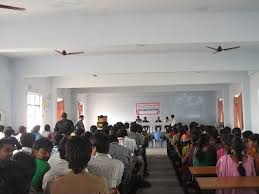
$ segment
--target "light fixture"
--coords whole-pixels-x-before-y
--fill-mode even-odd
[[[62,98],[57,98],[57,102],[61,102],[65,99]]]

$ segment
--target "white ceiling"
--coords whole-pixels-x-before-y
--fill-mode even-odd
[[[253,11],[255,12],[259,10],[259,0],[1,0],[1,4],[6,4],[8,5],[25,7],[28,10],[25,12],[21,12],[1,9],[0,14],[11,15],[40,15],[55,14],[64,13],[93,14],[104,14],[121,13],[125,13],[164,12],[219,12],[232,11],[236,12],[245,11]]]
[[[210,54],[215,52],[205,47],[208,46],[216,48],[220,45],[224,48],[239,46],[241,47],[240,49],[227,51],[229,53],[234,53],[238,54],[259,52],[259,42],[229,42],[227,43],[201,43],[179,44],[147,44],[127,45],[111,46],[80,48],[76,49],[58,48],[47,48],[29,49],[31,48],[23,49],[0,49],[0,55],[11,57],[22,57],[45,56],[61,56],[53,50],[57,49],[61,51],[64,49],[68,52],[73,52],[84,51],[85,53],[79,56],[99,55],[103,55],[126,54],[136,54],[159,53],[206,53]]]

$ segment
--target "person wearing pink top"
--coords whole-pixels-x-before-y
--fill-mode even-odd
[[[217,163],[216,168],[217,173],[218,177],[231,176],[256,176],[254,164],[254,159],[250,156],[242,154],[244,153],[244,148],[242,140],[240,137],[234,137],[232,141],[231,150],[231,154],[225,155],[220,158]],[[217,194],[256,194],[256,191],[252,189],[221,189],[216,191]]]

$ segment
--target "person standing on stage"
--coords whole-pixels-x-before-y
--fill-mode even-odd
[[[80,114],[79,119],[76,123],[75,125],[75,129],[81,129],[85,131],[85,127],[83,122],[84,118],[84,117],[85,116],[81,115]]]
[[[74,125],[72,121],[68,119],[67,118],[67,113],[63,112],[61,116],[62,119],[56,123],[54,130],[56,134],[70,135],[74,130]]]
[[[148,122],[147,117],[144,117],[143,121],[142,122],[148,123],[149,121]]]
[[[171,115],[171,127],[172,127],[176,124],[176,120],[174,115]]]

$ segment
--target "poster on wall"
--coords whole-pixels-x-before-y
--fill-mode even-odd
[[[159,115],[160,113],[160,103],[136,103],[136,114],[139,115]]]

